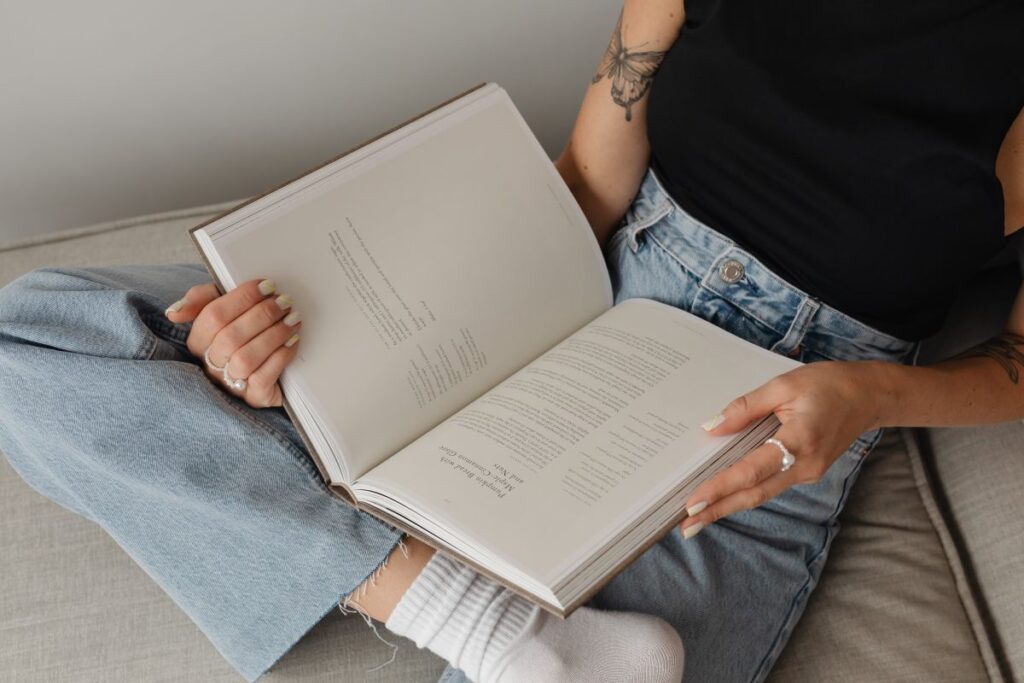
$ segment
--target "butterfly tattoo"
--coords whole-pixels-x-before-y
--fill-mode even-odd
[[[595,85],[605,77],[611,78],[611,93],[613,101],[624,108],[626,121],[632,121],[632,105],[638,101],[648,92],[654,76],[666,53],[662,51],[632,51],[624,46],[624,39],[622,29],[622,13],[621,11],[610,42],[603,57],[597,73],[590,82]]]

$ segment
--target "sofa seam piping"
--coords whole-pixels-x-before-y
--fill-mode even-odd
[[[77,239],[81,239],[135,227],[151,225],[190,218],[216,215],[230,209],[238,204],[237,200],[217,204],[120,219],[88,226],[62,230],[40,236],[15,241],[5,244],[0,244],[0,254]]]
[[[909,442],[910,460],[917,490],[938,538],[954,579],[954,583],[981,657],[992,681],[1015,681],[999,632],[995,626],[989,605],[984,596],[970,555],[935,466],[934,453],[927,429],[919,428],[904,428],[904,438]]]

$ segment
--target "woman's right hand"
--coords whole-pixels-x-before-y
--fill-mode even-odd
[[[293,309],[291,299],[285,294],[278,295],[275,284],[270,279],[254,279],[243,283],[223,296],[213,283],[194,286],[182,298],[167,309],[166,316],[174,323],[193,323],[187,342],[188,351],[201,360],[207,374],[217,385],[256,408],[281,406],[284,398],[277,378],[297,353],[301,315]],[[246,380],[246,387],[239,391],[224,384],[223,373],[210,367],[203,357],[208,348],[210,361],[221,368],[228,364],[231,378]]]

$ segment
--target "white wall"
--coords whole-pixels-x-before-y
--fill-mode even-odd
[[[621,0],[344,0],[272,1],[268,0],[39,2],[0,0],[0,241],[122,217],[233,199],[260,192],[479,82],[492,79],[505,87],[551,156],[557,155],[566,139],[584,91],[613,28]]]

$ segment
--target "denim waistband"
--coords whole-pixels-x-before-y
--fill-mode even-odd
[[[688,214],[668,193],[652,169],[648,168],[640,188],[623,220],[628,247],[635,253],[639,249],[638,235],[646,230],[670,256],[699,280],[701,289],[776,331],[781,337],[773,349],[786,353],[786,346],[809,348],[824,357],[845,360],[877,359],[898,362],[915,362],[919,343],[897,338],[874,328],[834,308],[794,286],[732,240]]]

